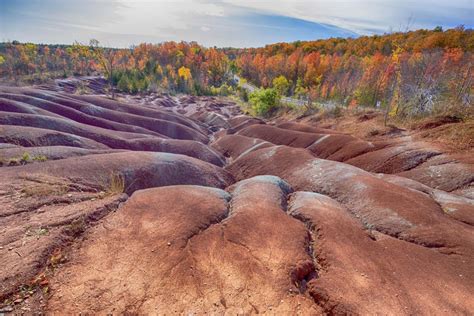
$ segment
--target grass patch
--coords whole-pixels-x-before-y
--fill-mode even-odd
[[[111,195],[123,193],[125,190],[125,180],[123,175],[119,173],[112,173],[110,178],[109,185],[107,189],[106,194]]]
[[[43,183],[35,182],[37,183],[32,183],[24,186],[21,190],[22,194],[27,197],[36,197],[54,195],[61,195],[67,193],[69,190],[69,185],[65,183],[63,184],[57,184]]]
[[[13,157],[5,159],[6,158],[0,158],[0,166],[16,166],[25,165],[32,162],[44,162],[48,160],[48,157],[44,155],[39,155],[31,156],[28,152],[24,152],[21,156],[17,157]]]

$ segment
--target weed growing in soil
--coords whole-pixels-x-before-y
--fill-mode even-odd
[[[125,188],[125,181],[124,176],[118,173],[112,173],[111,176],[109,186],[106,193],[110,195],[119,194],[124,192]]]

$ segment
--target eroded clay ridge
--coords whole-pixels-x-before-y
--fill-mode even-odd
[[[250,314],[265,313],[281,315],[356,314],[469,314],[474,308],[471,297],[474,286],[474,236],[473,165],[469,158],[448,155],[429,144],[401,139],[370,142],[337,131],[291,122],[274,125],[243,115],[234,103],[213,98],[152,95],[143,98],[123,96],[119,102],[100,97],[71,94],[73,83],[67,83],[62,92],[29,88],[0,88],[0,188],[0,293],[2,310],[18,312],[45,312],[51,314],[114,314],[127,313],[150,314]]]

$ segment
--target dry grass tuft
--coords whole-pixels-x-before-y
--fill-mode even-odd
[[[474,121],[463,123],[455,123],[443,125],[432,129],[423,131],[420,135],[421,137],[439,142],[454,150],[469,150],[474,148]]]
[[[118,173],[112,173],[110,179],[109,185],[107,191],[105,192],[109,195],[119,194],[124,192],[125,190],[125,180],[123,175]]]

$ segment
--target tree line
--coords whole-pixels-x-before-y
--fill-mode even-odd
[[[424,30],[373,36],[366,36],[353,39],[336,38],[316,41],[272,44],[261,48],[243,49],[226,49],[226,53],[234,58],[236,67],[241,76],[257,86],[275,89],[282,95],[293,96],[311,101],[327,102],[331,100],[349,107],[368,106],[384,108],[392,115],[416,115],[428,112],[450,110],[472,110],[473,73],[474,32],[460,27],[444,31],[439,26],[433,30]]]
[[[117,90],[129,93],[135,93],[158,90],[196,94],[204,94],[219,93],[221,87],[228,79],[229,60],[223,51],[213,48],[205,48],[194,42],[166,42],[159,44],[150,44],[146,43],[127,49],[117,49],[101,47],[98,41],[92,39],[88,45],[77,42],[70,46],[58,45],[41,45],[13,42],[0,44],[0,76],[12,80],[27,79],[31,78],[40,80],[52,78],[101,74],[107,78],[113,91]],[[224,84],[223,91],[227,88]]]
[[[274,44],[259,48],[238,49],[232,48],[206,48],[194,42],[166,42],[159,44],[143,44],[127,49],[102,48],[94,39],[87,45],[76,43],[72,45],[41,45],[13,42],[0,44],[0,76],[15,80],[29,76],[33,78],[87,75],[101,73],[108,79],[113,91],[117,90],[132,93],[161,90],[202,95],[226,95],[233,92],[231,74],[236,73],[250,82],[265,89],[273,89],[279,96],[290,96],[307,100],[309,103],[334,101],[349,107],[366,106],[383,108],[392,115],[408,116],[442,110],[461,110],[472,109],[474,50],[474,31],[463,27],[446,30],[439,27],[432,30],[421,30],[355,38],[335,38],[324,40]],[[271,91],[263,94],[271,100],[275,94]]]

